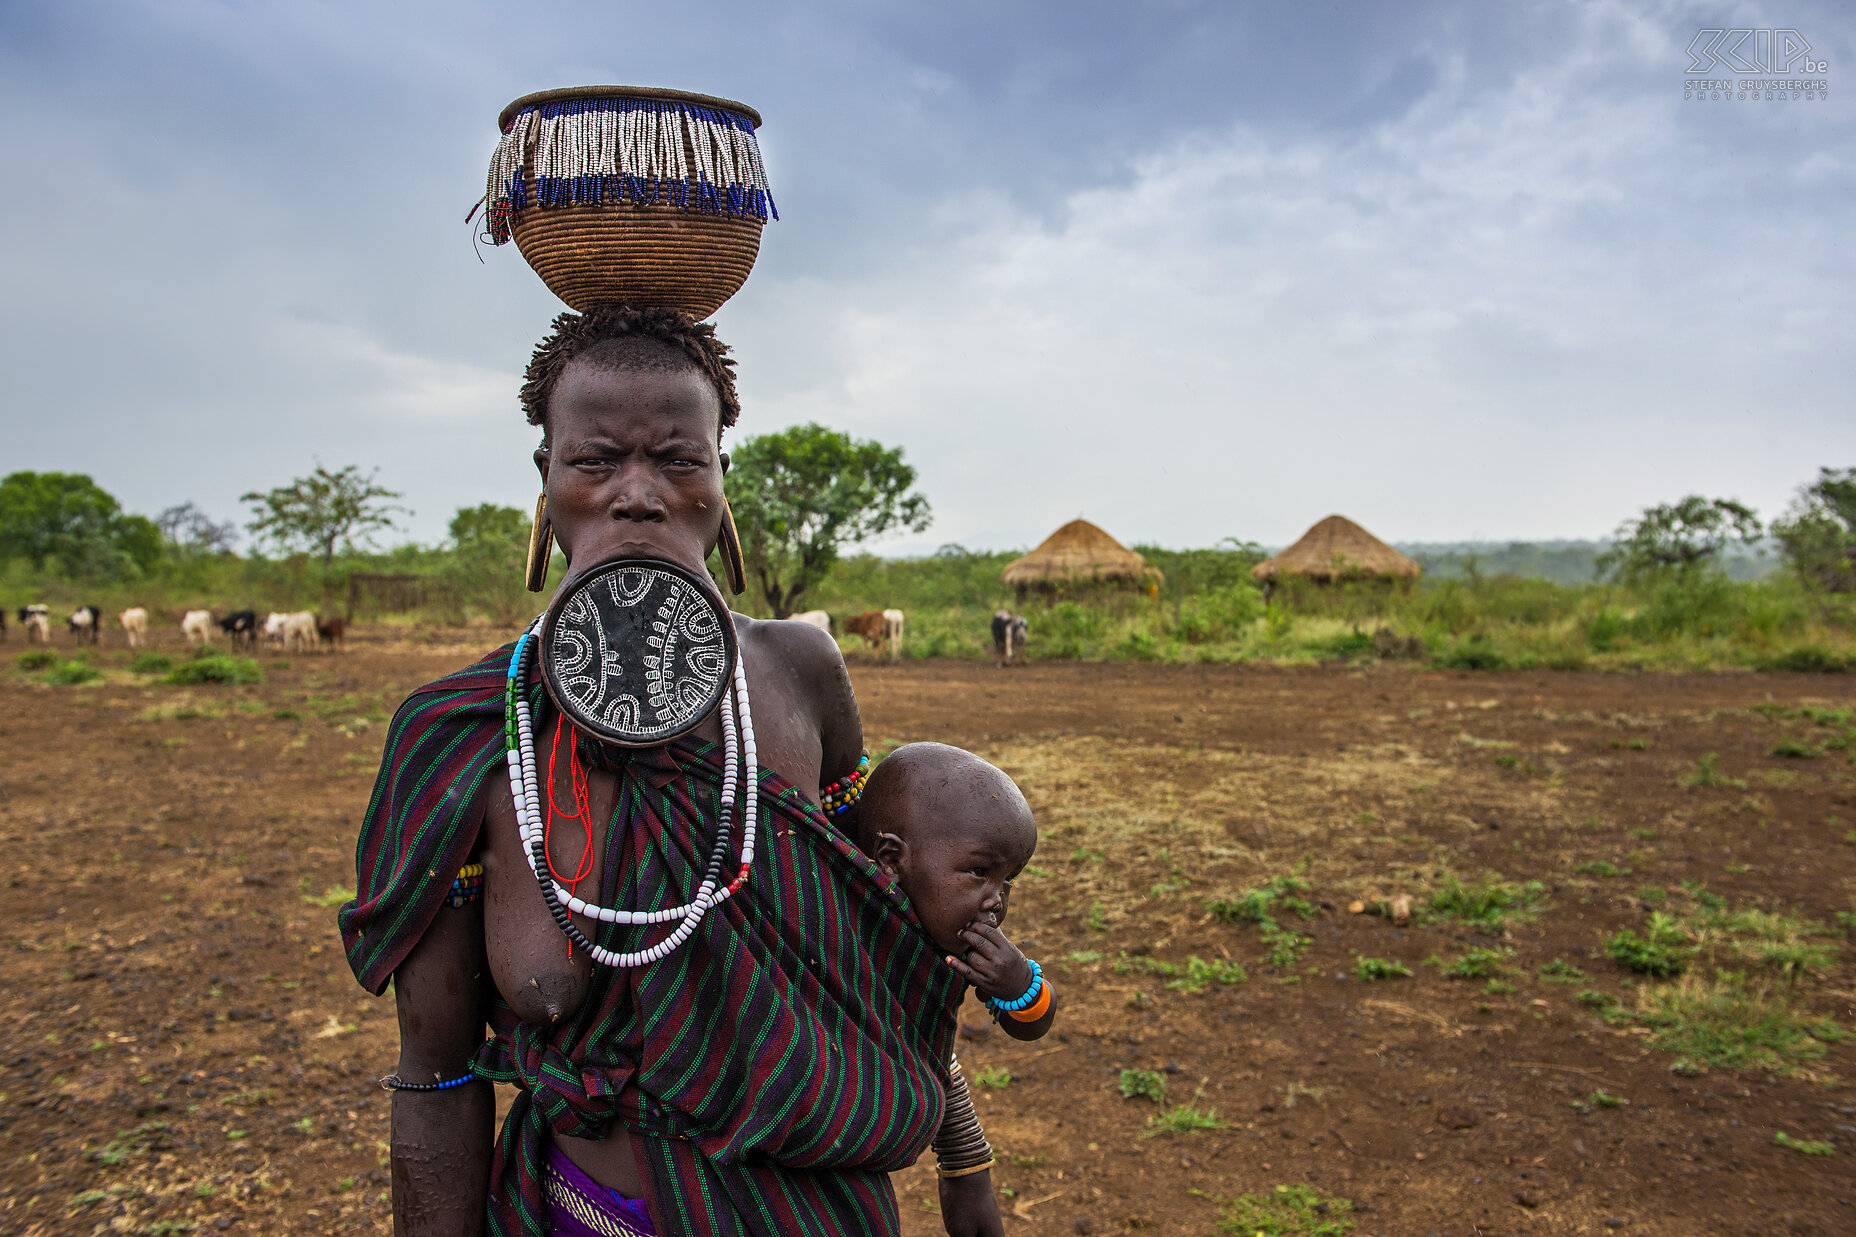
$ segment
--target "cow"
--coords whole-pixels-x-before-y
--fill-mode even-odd
[[[263,643],[268,647],[282,647],[284,626],[289,616],[280,612],[268,612],[261,629]]]
[[[319,615],[315,618],[316,631],[320,639],[329,643],[333,649],[339,648],[343,645],[345,637],[345,619],[340,616],[332,616],[325,619]]]
[[[212,614],[206,610],[191,610],[184,614],[181,624],[181,628],[184,640],[190,646],[196,643],[203,645],[211,645]]]
[[[899,657],[901,652],[904,618],[903,611],[891,609],[880,611],[867,611],[843,621],[844,634],[863,637],[873,653],[886,647],[891,658]]]
[[[68,632],[80,642],[99,643],[101,611],[96,605],[81,605],[67,619]]]
[[[827,611],[821,610],[810,610],[791,616],[792,621],[804,623],[818,628],[829,633],[831,629],[830,617]]]
[[[255,646],[257,635],[257,617],[254,611],[247,608],[230,613],[218,621],[218,626],[227,635],[235,649],[241,646]]]
[[[148,614],[144,607],[132,607],[119,613],[119,622],[124,632],[128,648],[133,649],[141,647],[146,637]]]
[[[50,630],[49,621],[50,609],[48,605],[37,604],[23,607],[19,610],[20,620],[29,644],[35,642],[50,645]]]
[[[312,612],[294,612],[283,617],[281,636],[283,647],[287,650],[294,648],[305,650],[317,647],[319,642],[316,618]]]
[[[1008,665],[1017,657],[1022,657],[1028,638],[1028,620],[1021,616],[1013,615],[1008,609],[1001,609],[995,612],[991,622],[991,628],[997,662],[1001,667]]]

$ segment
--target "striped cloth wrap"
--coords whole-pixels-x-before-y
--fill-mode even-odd
[[[763,823],[751,878],[741,892],[710,912],[689,944],[656,964],[626,971],[594,967],[591,989],[580,1010],[553,1029],[522,1022],[499,995],[491,1000],[491,1036],[474,1065],[480,1075],[519,1086],[493,1160],[487,1232],[511,1237],[548,1231],[544,1171],[550,1135],[602,1138],[616,1120],[631,1133],[659,1232],[748,1237],[899,1231],[896,1203],[887,1175],[916,1161],[940,1126],[961,981],[942,962],[903,895],[797,788],[762,768],[757,782]],[[454,876],[475,848],[482,788],[503,766],[502,696],[511,645],[412,694],[396,715],[357,847],[357,897],[338,914],[349,961],[362,986],[379,994],[447,899]],[[721,757],[714,745],[681,742],[631,753],[618,765],[618,803],[607,833],[599,903],[640,907],[681,904],[694,893],[719,811]],[[666,929],[599,924],[593,939],[609,949],[635,949]],[[547,704],[538,686],[529,689],[539,731]]]

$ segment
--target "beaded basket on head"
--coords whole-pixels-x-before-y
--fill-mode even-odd
[[[761,116],[743,104],[699,94],[640,87],[588,86],[550,90],[521,97],[504,108],[498,121],[502,136],[491,162],[484,205],[487,239],[499,245],[511,240],[554,293],[578,312],[603,303],[676,308],[701,321],[711,315],[743,285],[757,257],[763,224],[777,216],[755,134]]]

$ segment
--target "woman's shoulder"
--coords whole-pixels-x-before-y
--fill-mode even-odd
[[[514,645],[513,641],[485,654],[476,661],[418,687],[411,693],[412,697],[428,694],[478,690],[487,687],[492,687],[500,691],[506,684]]]

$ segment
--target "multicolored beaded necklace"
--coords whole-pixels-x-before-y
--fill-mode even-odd
[[[850,774],[824,788],[820,800],[820,806],[829,816],[839,816],[850,810],[861,797],[870,766],[870,758],[867,749],[861,755],[857,766]]]
[[[737,892],[746,881],[753,858],[757,825],[757,750],[743,659],[737,657],[733,672],[733,706],[718,709],[724,737],[724,772],[717,837],[693,900],[683,906],[653,911],[616,910],[585,902],[554,879],[539,801],[540,789],[529,708],[521,689],[530,652],[539,646],[540,618],[519,639],[511,658],[505,696],[506,759],[519,832],[530,868],[553,918],[569,941],[606,967],[629,968],[656,962],[686,943],[712,907]],[[667,938],[643,950],[617,953],[592,943],[573,922],[570,914],[583,914],[602,922],[630,925],[679,924]],[[720,884],[739,786],[743,820],[741,862],[733,881]]]

